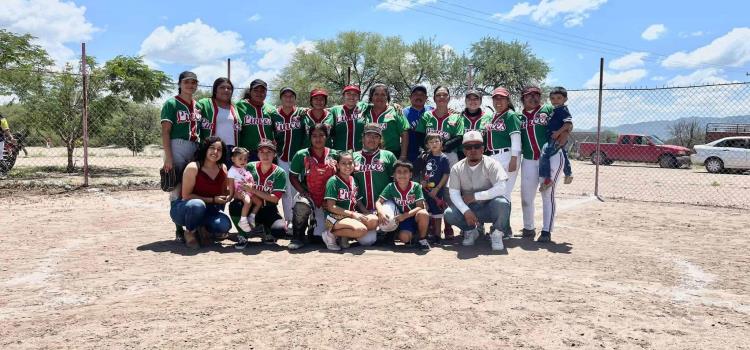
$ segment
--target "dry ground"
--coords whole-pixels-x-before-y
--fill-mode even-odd
[[[255,245],[239,252],[228,244],[192,253],[173,241],[165,194],[158,191],[102,192],[73,192],[45,197],[24,194],[3,198],[0,243],[0,349],[203,348],[328,348],[332,349],[425,348],[450,349],[495,348],[716,349],[747,349],[750,336],[750,258],[747,253],[750,235],[746,210],[682,205],[609,201],[602,203],[588,197],[562,195],[554,244],[541,245],[517,237],[504,252],[493,253],[484,240],[472,248],[446,244],[422,256],[405,248],[351,248],[342,253],[330,253],[313,247],[298,253],[287,252],[283,239],[278,246]],[[520,208],[513,208],[512,224],[520,229]]]

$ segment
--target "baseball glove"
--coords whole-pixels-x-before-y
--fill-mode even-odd
[[[177,175],[175,168],[173,168],[169,171],[165,171],[165,169],[161,167],[160,172],[160,186],[162,190],[166,192],[170,192],[174,190],[180,182],[180,178]]]

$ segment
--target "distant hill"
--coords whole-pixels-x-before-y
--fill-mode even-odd
[[[744,115],[742,116],[720,117],[689,117],[672,120],[664,120],[644,122],[629,124],[624,124],[616,126],[603,126],[602,130],[610,130],[616,133],[655,135],[663,139],[670,139],[669,126],[672,124],[684,120],[698,120],[703,129],[707,123],[727,123],[750,124],[750,115]],[[578,129],[573,131],[590,132],[596,132],[596,127],[588,129]]]

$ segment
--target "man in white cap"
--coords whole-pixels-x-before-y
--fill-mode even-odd
[[[493,159],[484,155],[484,142],[481,132],[473,130],[464,134],[462,144],[466,158],[456,163],[451,169],[448,185],[452,205],[444,212],[445,219],[449,224],[457,226],[461,229],[464,237],[462,244],[466,246],[472,246],[479,235],[477,227],[486,223],[492,224],[491,242],[492,250],[504,250],[502,241],[503,233],[509,229],[507,225],[510,212],[510,204],[504,196],[506,183],[508,176],[501,165]]]

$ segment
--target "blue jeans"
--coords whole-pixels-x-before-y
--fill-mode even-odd
[[[563,172],[566,177],[572,176],[572,172],[570,163],[565,145],[560,146],[553,140],[549,140],[551,141],[545,144],[542,150],[542,154],[539,160],[539,176],[546,179],[551,177],[550,159],[558,150],[562,150],[562,156],[564,160]]]
[[[195,199],[186,200],[178,199],[171,203],[170,216],[174,223],[179,226],[185,226],[187,230],[194,231],[201,227],[205,227],[208,232],[213,233],[227,233],[231,228],[231,221],[228,215],[222,211],[223,205],[206,205],[203,200]]]
[[[479,223],[491,223],[494,229],[497,229],[503,232],[510,232],[508,227],[510,212],[510,204],[505,198],[501,196],[488,201],[474,202],[468,205],[469,209],[474,213],[477,218]],[[445,220],[448,224],[458,226],[463,232],[472,230],[477,228],[468,225],[463,214],[452,204],[446,209],[444,214]]]

